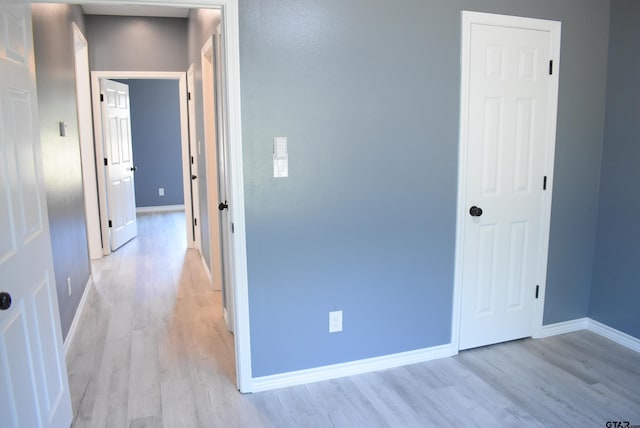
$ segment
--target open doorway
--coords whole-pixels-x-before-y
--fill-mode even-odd
[[[226,157],[228,164],[225,170],[228,196],[219,202],[230,208],[224,212],[228,213],[229,239],[228,247],[230,252],[226,261],[229,268],[230,279],[239,291],[230,299],[237,315],[229,324],[235,335],[237,378],[237,385],[241,391],[251,391],[251,377],[248,327],[248,306],[246,284],[246,246],[244,230],[244,207],[242,169],[242,159],[240,123],[240,112],[238,32],[237,0],[215,0],[211,2],[191,3],[191,7],[200,7],[207,11],[212,11],[211,7],[216,8],[220,17],[221,27],[228,36],[219,52],[228,59],[224,66],[228,79],[225,83],[228,87],[229,97],[227,101],[229,105],[227,118],[228,128],[227,141],[229,145]],[[217,208],[215,199],[218,191],[200,192],[199,199],[204,204]],[[158,0],[151,2],[145,2],[145,6],[151,3],[164,7],[177,7],[184,6],[175,1]],[[135,1],[128,4],[121,4],[125,8],[139,4]],[[99,6],[96,2],[87,2],[86,5]],[[101,147],[96,141],[96,152]],[[100,169],[103,164],[99,163],[95,166]],[[116,67],[111,69],[121,70],[125,69]],[[132,77],[123,75],[111,77]],[[78,0],[80,5],[86,2]],[[185,202],[185,209],[190,205]],[[96,157],[100,159],[99,152]],[[202,176],[206,176],[205,170]]]
[[[183,205],[184,205],[188,247],[195,248],[195,242],[193,238],[192,225],[198,223],[191,207],[191,189],[190,156],[188,144],[187,95],[185,74],[180,72],[148,72],[126,71],[122,72],[100,71],[91,71],[92,85],[92,94],[94,117],[94,127],[96,160],[98,183],[98,191],[100,203],[100,219],[109,219],[108,206],[109,208],[107,185],[105,178],[106,168],[108,161],[103,138],[105,125],[102,116],[104,101],[104,96],[101,97],[101,85],[106,81],[165,80],[177,82],[178,88],[179,118],[181,153],[181,166]],[[111,233],[109,221],[101,221],[102,237],[108,237]],[[108,245],[109,239],[103,239],[103,252],[108,255],[112,250]],[[164,187],[158,187],[158,197],[163,198],[166,190]],[[150,196],[146,196],[150,200],[154,200]],[[99,161],[107,158],[105,162]]]

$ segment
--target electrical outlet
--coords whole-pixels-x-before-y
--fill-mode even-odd
[[[71,296],[72,294],[71,279],[69,276],[67,279],[67,286],[68,296]]]
[[[341,309],[340,311],[335,311],[329,312],[329,331],[330,333],[341,332],[342,330],[342,318],[343,313]]]
[[[159,196],[164,196],[164,188],[159,188],[158,190]]]

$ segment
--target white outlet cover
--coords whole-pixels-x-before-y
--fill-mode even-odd
[[[342,325],[343,311],[341,310],[339,311],[335,311],[329,312],[329,331],[330,333],[341,332],[342,330]]]

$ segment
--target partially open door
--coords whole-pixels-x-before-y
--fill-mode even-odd
[[[233,275],[233,262],[232,258],[234,253],[232,234],[234,233],[233,216],[233,207],[231,195],[230,172],[230,166],[228,148],[228,132],[226,78],[224,63],[225,58],[223,53],[224,37],[222,26],[218,25],[214,39],[216,95],[218,134],[218,173],[220,224],[222,263],[222,276],[224,296],[224,310],[228,329],[233,332],[235,327],[235,281]]]
[[[33,48],[30,6],[26,1],[21,4],[0,2],[0,113],[0,426],[9,428],[30,427],[56,428],[69,426],[72,421],[72,410],[64,356],[49,229],[37,109],[35,74],[33,68]]]
[[[135,167],[133,161],[131,134],[130,98],[128,85],[107,79],[100,79],[101,93],[101,106],[105,171],[105,180],[107,184],[107,204],[109,220],[111,251],[115,250],[136,236],[137,232],[134,178]]]

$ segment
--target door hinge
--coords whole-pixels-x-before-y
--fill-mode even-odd
[[[111,228],[112,228],[112,222],[110,219],[108,222],[108,227]]]
[[[550,60],[549,63],[549,75],[552,75],[553,73],[553,60]]]
[[[538,299],[539,297],[539,285],[536,285],[535,298]]]
[[[104,94],[101,93],[100,96],[100,102],[104,102]]]
[[[107,166],[108,166],[108,159],[106,158],[104,158],[104,165]]]
[[[544,176],[543,181],[543,190],[546,190],[547,188],[547,176]]]
[[[191,98],[191,92],[188,92],[188,99],[190,102]]]
[[[194,218],[194,226],[197,226],[197,218]]]
[[[194,158],[195,157],[191,156],[191,164],[194,164]]]
[[[231,233],[233,234],[235,231],[234,227],[234,223],[232,221],[231,226]]]

